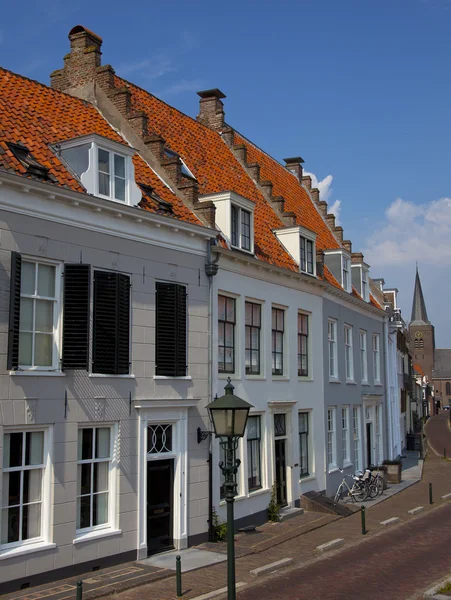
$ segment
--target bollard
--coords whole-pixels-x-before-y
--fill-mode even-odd
[[[82,600],[83,594],[83,584],[82,580],[80,580],[77,582],[76,593],[76,600]]]
[[[176,555],[176,594],[177,598],[183,597],[182,596],[182,591],[181,570],[181,559],[180,555]]]
[[[432,483],[429,483],[429,504],[433,505],[432,485]]]
[[[362,531],[362,535],[366,535],[367,532],[366,527],[365,512],[365,508],[363,505],[361,508],[361,521]]]

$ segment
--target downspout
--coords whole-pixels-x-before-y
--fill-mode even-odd
[[[209,298],[208,321],[208,379],[209,383],[208,392],[208,403],[212,402],[214,393],[213,370],[213,332],[214,328],[213,317],[213,305],[214,301],[213,286],[213,278],[217,273],[219,269],[218,264],[220,256],[219,253],[213,261],[211,249],[217,243],[215,239],[210,239],[207,243],[207,261],[205,265],[205,272],[208,278]],[[214,542],[213,511],[213,477],[212,454],[212,435],[209,435],[209,454],[208,458],[209,472],[209,497],[208,520],[208,538],[210,542]]]

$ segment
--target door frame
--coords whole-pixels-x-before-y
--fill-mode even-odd
[[[172,406],[165,402],[156,401],[137,401],[135,406],[138,410],[139,418],[139,434],[138,446],[139,450],[138,471],[138,559],[147,558],[147,462],[152,461],[174,459],[173,502],[173,528],[174,548],[179,549],[187,548],[188,542],[188,411],[189,407],[198,405],[194,401],[170,400]],[[165,423],[172,425],[172,452],[147,455],[147,425]],[[178,403],[174,407],[174,402]]]
[[[271,453],[271,458],[270,463],[272,471],[270,481],[272,486],[276,480],[275,442],[274,417],[275,414],[285,414],[286,424],[286,436],[278,436],[278,439],[285,439],[286,475],[287,506],[291,508],[294,504],[293,482],[292,471],[293,442],[291,433],[293,429],[293,407],[297,405],[296,401],[269,401],[268,405],[270,409],[268,412],[268,417],[270,421],[268,429],[268,433],[270,437],[268,446]]]
[[[149,472],[149,465],[151,464],[156,465],[161,462],[165,461],[165,462],[169,463],[169,469],[170,475],[172,479],[171,483],[172,493],[172,498],[169,498],[170,508],[170,513],[173,517],[174,510],[174,483],[175,463],[173,458],[170,456],[164,460],[162,457],[158,460],[147,460],[146,465],[147,476]],[[174,547],[174,517],[170,526],[169,536],[172,540],[172,545],[165,548],[161,551],[163,552],[169,549]],[[146,524],[149,520],[147,501],[146,504]],[[159,552],[151,552],[149,555],[149,550],[147,547],[148,556]],[[146,540],[148,543],[148,536]],[[147,485],[146,490],[147,492]]]

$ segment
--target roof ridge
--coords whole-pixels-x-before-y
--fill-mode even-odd
[[[85,105],[89,105],[95,107],[95,105],[87,100],[78,97],[63,91],[55,89],[48,85],[39,81],[15,72],[0,65],[0,71],[10,74],[19,78],[30,82],[36,84],[57,95],[61,94],[67,97],[80,102]]]

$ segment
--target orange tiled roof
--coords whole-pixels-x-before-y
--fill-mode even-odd
[[[232,191],[255,202],[254,216],[255,232],[254,246],[256,258],[274,265],[296,271],[298,266],[273,233],[271,230],[284,227],[283,223],[270,206],[219,134],[167,104],[146,91],[115,75],[115,86],[120,87],[127,86],[131,93],[132,111],[142,111],[147,114],[149,130],[164,138],[168,147],[179,154],[198,181],[200,194],[210,194],[227,191]]]
[[[381,305],[379,303],[375,298],[374,296],[370,294],[370,304],[382,310],[383,310]]]
[[[420,365],[419,365],[415,363],[413,365],[415,372],[422,376],[424,376],[425,375],[423,370]]]
[[[0,68],[0,168],[12,173],[28,176],[26,170],[9,149],[7,142],[24,143],[38,162],[48,168],[54,179],[54,184],[78,192],[85,192],[84,188],[59,159],[49,146],[72,138],[94,133],[125,145],[124,139],[113,129],[92,104],[69,95],[52,89],[42,84]],[[161,198],[172,204],[174,216],[192,223],[201,224],[199,220],[176,195],[171,192],[137,153],[134,158],[136,181],[152,187]],[[144,194],[145,199],[142,203],[142,207],[153,212],[158,212],[157,206]]]

